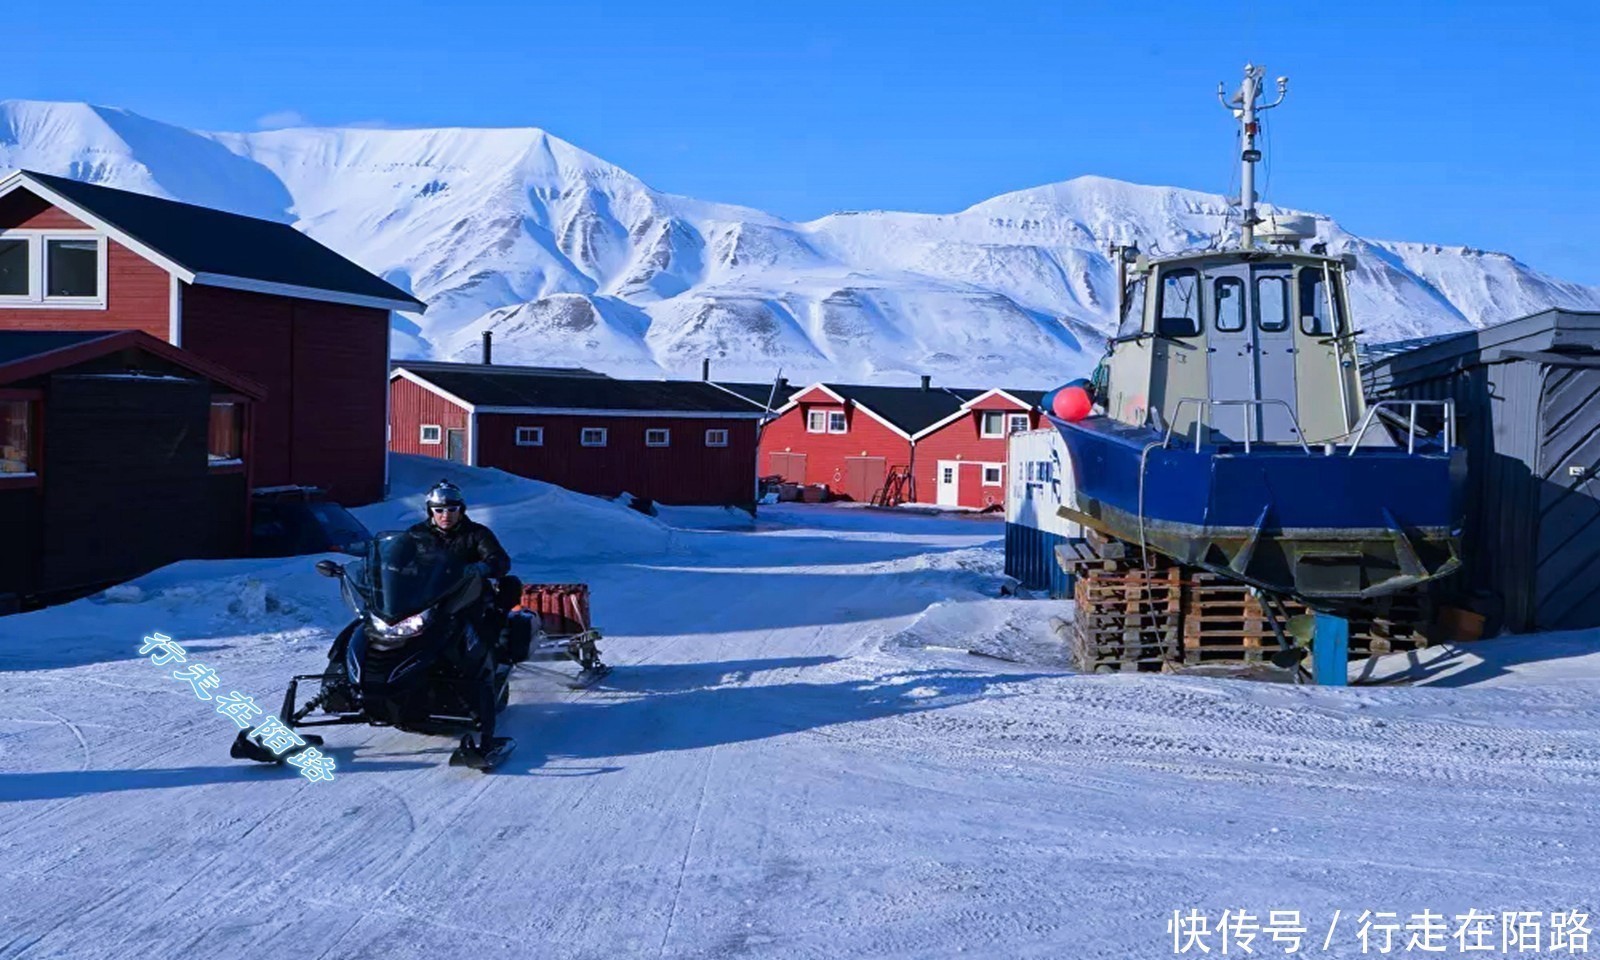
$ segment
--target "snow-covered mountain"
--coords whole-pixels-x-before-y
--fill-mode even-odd
[[[244,134],[195,132],[121,110],[75,103],[0,101],[0,169],[23,167],[289,222],[428,302],[426,315],[402,318],[395,348],[398,356],[472,357],[482,330],[494,331],[498,361],[579,364],[623,375],[691,374],[709,357],[718,376],[768,379],[780,367],[792,380],[910,381],[923,372],[947,382],[1048,386],[1091,367],[1112,327],[1113,272],[1103,252],[1108,239],[1135,240],[1147,251],[1172,252],[1209,242],[1223,226],[1227,203],[1220,195],[1087,177],[998,196],[956,214],[841,213],[798,224],[753,209],[660,193],[621,169],[539,129],[293,129]],[[1358,254],[1352,297],[1361,328],[1372,341],[1466,329],[1551,306],[1600,309],[1600,289],[1556,280],[1498,252],[1358,238],[1319,215],[1319,234],[1332,251]]]

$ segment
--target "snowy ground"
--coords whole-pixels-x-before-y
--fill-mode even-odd
[[[1583,910],[1600,919],[1600,647],[1594,634],[1503,640],[1373,664],[1385,684],[1336,691],[1195,677],[1071,675],[1047,626],[1068,604],[998,598],[1000,528],[991,518],[918,516],[800,505],[768,507],[753,527],[714,511],[672,511],[660,519],[504,476],[473,479],[483,517],[502,531],[525,579],[588,580],[615,672],[605,688],[575,694],[537,669],[520,674],[505,723],[521,745],[502,772],[487,776],[443,765],[450,742],[386,730],[333,730],[328,751],[340,764],[332,784],[228,759],[234,725],[135,652],[143,633],[167,631],[235,688],[271,703],[288,673],[316,669],[344,611],[308,559],[180,564],[147,577],[119,603],[96,599],[0,621],[0,958],[424,958],[575,957],[1172,957],[1171,911],[1299,910],[1309,931],[1302,952],[1358,957],[1360,911],[1436,912]],[[375,528],[410,517],[414,502],[369,508]],[[1256,956],[1284,956],[1283,946],[1257,941]],[[1027,662],[971,656],[969,646]],[[1338,909],[1331,948],[1318,951]]]

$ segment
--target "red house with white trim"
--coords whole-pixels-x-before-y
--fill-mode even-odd
[[[256,410],[254,482],[260,486],[301,485],[322,487],[334,499],[351,506],[383,497],[387,472],[385,433],[391,312],[424,310],[421,302],[285,224],[28,171],[18,171],[0,180],[0,330],[55,331],[137,330],[250,379],[266,391]]]
[[[391,450],[502,470],[584,493],[610,497],[625,493],[666,504],[734,506],[753,510],[756,502],[756,460],[759,426],[766,414],[763,405],[704,381],[617,380],[588,370],[442,362],[398,361],[391,375]]]
[[[890,502],[916,502],[976,508],[1004,505],[1007,436],[1013,431],[1037,427],[1043,391],[935,388],[925,376],[919,388],[816,383],[795,393],[762,432],[761,471],[793,483],[824,483],[837,495],[867,503],[887,498]]]

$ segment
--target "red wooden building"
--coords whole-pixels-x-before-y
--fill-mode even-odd
[[[264,391],[251,381],[139,331],[108,332],[0,331],[0,542],[0,613],[32,599],[80,595],[180,559],[237,555],[247,543],[254,406]]]
[[[666,504],[755,507],[758,429],[764,414],[760,405],[706,382],[621,380],[583,370],[435,362],[398,361],[391,375],[391,450],[495,468],[580,492],[610,497],[624,492]]]
[[[764,475],[780,475],[788,482],[826,484],[835,494],[859,501],[871,501],[884,490],[893,502],[917,502],[980,508],[1004,504],[1007,436],[1014,431],[1037,427],[1043,391],[937,388],[925,377],[920,388],[816,383],[795,393],[762,433],[761,464]]]
[[[267,393],[256,411],[254,482],[259,486],[302,485],[323,487],[333,499],[352,506],[382,498],[387,475],[385,432],[391,311],[421,312],[421,302],[285,224],[22,170],[0,180],[0,330],[69,331],[138,330],[259,383]]]

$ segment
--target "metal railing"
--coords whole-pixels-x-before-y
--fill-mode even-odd
[[[1437,406],[1442,408],[1444,417],[1443,438],[1445,454],[1455,447],[1455,422],[1453,400],[1388,399],[1376,402],[1369,407],[1354,435],[1348,455],[1353,456],[1378,413],[1386,408],[1409,407],[1409,418],[1407,422],[1407,454],[1414,453],[1418,433],[1416,420],[1418,407]]]
[[[1202,433],[1199,427],[1204,426],[1207,435],[1216,428],[1212,425],[1211,407],[1234,406],[1259,409],[1267,405],[1283,406],[1292,425],[1296,441],[1307,454],[1311,451],[1305,440],[1293,408],[1285,401],[1280,399],[1238,400],[1218,400],[1191,397],[1180,399],[1173,413],[1172,421],[1168,426],[1161,446],[1165,449],[1169,444],[1184,406],[1191,403],[1198,405],[1202,411],[1195,422],[1194,452],[1200,453]],[[1247,412],[1244,418],[1244,432],[1243,441],[1246,455],[1250,453],[1252,448],[1253,419]],[[1269,442],[1257,440],[1256,443]],[[1203,424],[1200,416],[1204,417]]]

